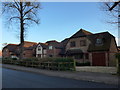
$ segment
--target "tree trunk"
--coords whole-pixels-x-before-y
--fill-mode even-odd
[[[23,16],[23,11],[22,2],[20,2],[20,59],[24,58],[23,57],[24,45],[24,29]]]

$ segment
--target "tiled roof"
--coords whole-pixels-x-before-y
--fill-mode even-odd
[[[45,43],[38,43],[45,49],[49,48],[47,47],[49,46]]]
[[[24,47],[30,47],[38,44],[35,42],[24,41]]]
[[[60,46],[60,42],[59,42],[55,40],[53,40],[45,42],[49,45],[51,45],[56,48],[62,48]]]
[[[70,37],[70,38],[74,38],[81,37],[88,35],[92,35],[92,33],[88,31],[81,29],[80,30]]]
[[[3,48],[7,48],[10,52],[12,52],[19,47],[18,46],[17,44],[9,44]]]

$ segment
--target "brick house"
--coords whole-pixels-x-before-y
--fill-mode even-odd
[[[60,57],[59,52],[60,54],[61,49],[60,44],[60,42],[58,42],[55,40],[50,40],[52,41],[48,41],[46,42],[48,46],[47,51],[47,57]]]
[[[117,53],[118,52],[117,47],[116,40],[115,42],[115,37],[108,32],[97,33],[95,34],[92,33],[82,29],[79,30],[79,31],[74,34],[74,35],[70,37],[66,45],[65,52],[66,56],[71,57],[72,57],[78,62],[79,62],[83,63],[88,61],[90,62],[92,66],[110,66],[115,65],[115,53]]]
[[[13,57],[14,58],[15,57],[19,58],[20,56],[20,45],[18,44],[9,44],[3,48],[2,51],[2,56],[5,57],[10,57],[8,58]],[[37,44],[38,43],[25,41],[24,43],[24,47],[23,56],[24,58],[35,57],[36,51],[35,53],[35,49]]]
[[[116,47],[118,48],[118,52],[120,52],[120,46]]]
[[[38,43],[25,41],[24,44],[24,49],[23,56],[24,58],[35,57],[45,58],[46,57],[71,57],[75,59],[77,63],[78,62],[82,63],[89,62],[93,66],[112,66],[116,65],[115,59],[115,55],[119,50],[120,52],[120,47],[117,47],[116,40],[115,42],[115,37],[108,32],[95,33],[95,34],[92,33],[82,29],[81,29],[69,38],[67,38],[60,42],[58,42],[55,40],[48,41],[44,43]],[[2,56],[5,57],[12,57],[14,56],[19,57],[20,53],[20,51],[19,44],[9,44],[3,48],[2,52]]]
[[[19,45],[15,44],[9,44],[3,48],[2,51],[2,55],[3,59],[5,57],[19,57]]]

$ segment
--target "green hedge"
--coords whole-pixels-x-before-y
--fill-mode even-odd
[[[39,58],[26,58],[22,60],[16,60],[8,59],[4,59],[3,62],[5,64],[11,64],[23,66],[29,67],[33,67],[45,69],[56,70],[75,70],[75,63],[73,59],[71,58],[41,58],[43,59]]]
[[[120,76],[120,53],[118,53],[116,54],[117,62],[117,72]]]

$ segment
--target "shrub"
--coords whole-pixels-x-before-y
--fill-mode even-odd
[[[71,58],[59,57],[57,58],[53,58],[53,60],[51,61],[58,62],[73,62],[75,61]]]
[[[117,72],[119,76],[120,74],[120,53],[117,53],[116,55],[117,61],[118,59],[117,64]]]
[[[12,58],[12,60],[17,60],[17,58]]]
[[[118,53],[117,52],[116,57],[120,62],[120,53]]]
[[[25,58],[20,61],[38,61],[38,58],[34,57],[30,57],[32,58]]]

